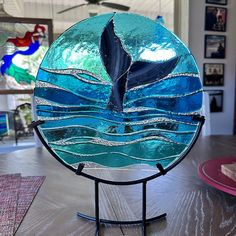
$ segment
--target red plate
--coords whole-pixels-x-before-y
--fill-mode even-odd
[[[209,160],[203,163],[199,166],[198,173],[199,177],[205,182],[210,185],[220,190],[233,195],[236,196],[236,182],[231,179],[225,175],[221,172],[221,165],[224,164],[231,164],[236,163],[236,157],[228,157],[230,158],[225,158]]]

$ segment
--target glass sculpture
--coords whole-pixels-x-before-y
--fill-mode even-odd
[[[66,164],[76,169],[79,163],[93,163],[107,167],[121,167],[140,164],[154,166],[159,162],[165,168],[176,162],[188,149],[196,135],[201,122],[192,119],[193,115],[199,114],[202,104],[202,87],[197,66],[193,57],[184,44],[171,32],[160,23],[138,15],[123,13],[111,13],[90,18],[80,22],[70,28],[55,41],[45,55],[38,72],[34,94],[38,119],[45,121],[39,128],[40,133],[53,152]]]

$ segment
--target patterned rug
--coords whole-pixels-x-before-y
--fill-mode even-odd
[[[13,235],[17,208],[18,196],[20,186],[21,182],[21,176],[20,174],[17,174],[13,175],[8,175],[0,176],[0,235],[8,236]]]
[[[11,174],[5,175],[0,176],[0,235],[9,236],[13,235],[16,231],[21,223],[36,195],[45,178],[44,176],[35,176],[23,177],[19,174]]]

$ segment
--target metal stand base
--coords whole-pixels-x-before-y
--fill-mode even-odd
[[[103,224],[121,225],[137,225],[142,224],[142,220],[130,221],[117,221],[104,219],[100,219],[100,223]],[[146,223],[148,224],[161,219],[165,218],[167,214],[165,213],[163,214],[162,214],[152,218],[146,219]],[[93,221],[91,222],[96,222],[96,218],[91,216],[89,216],[85,214],[79,212],[78,211],[77,216],[86,220]]]
[[[104,219],[100,219],[100,224],[104,224],[119,225],[140,225],[144,222],[142,220],[130,221],[116,221]],[[152,218],[146,219],[146,222],[145,229],[147,225],[158,220],[165,219],[167,214],[165,213],[163,214],[162,214]],[[89,216],[79,212],[78,211],[77,216],[83,219],[91,221],[96,222],[96,218],[94,217]],[[96,236],[100,236],[100,234],[99,230],[96,230],[95,234]],[[145,230],[142,226],[143,235],[146,235],[146,228]]]
[[[93,179],[95,186],[95,217],[89,216],[85,214],[79,212],[78,211],[77,216],[86,220],[96,222],[96,229],[95,236],[100,236],[100,228],[101,224],[123,225],[141,225],[142,229],[142,236],[146,236],[147,234],[147,225],[153,222],[166,217],[166,213],[156,216],[152,218],[146,218],[146,204],[147,197],[146,199],[147,193],[147,180],[143,180],[127,182],[116,182],[108,181],[101,179],[95,178]],[[141,220],[131,221],[119,221],[104,219],[100,219],[99,212],[99,183],[107,184],[112,185],[125,185],[142,184],[142,218]],[[82,172],[83,170],[84,164],[80,164],[75,174],[83,176],[87,174]],[[157,167],[159,169],[160,173],[164,175],[166,173],[160,164],[158,164]]]
[[[130,225],[139,224],[142,226],[142,235],[145,236],[147,235],[147,224],[151,223],[155,221],[166,217],[166,213],[149,219],[146,218],[146,205],[147,197],[146,199],[147,192],[147,188],[146,188],[148,181],[155,179],[160,176],[165,174],[181,162],[190,151],[197,139],[200,133],[202,127],[204,123],[204,117],[197,115],[193,115],[192,118],[193,121],[199,122],[198,128],[196,132],[195,138],[194,138],[189,146],[185,151],[180,158],[171,165],[164,169],[160,163],[157,163],[156,166],[159,171],[155,174],[145,178],[137,180],[124,182],[105,180],[106,179],[101,179],[83,172],[84,164],[82,163],[78,165],[77,171],[73,166],[69,165],[62,161],[60,157],[52,150],[42,136],[37,126],[44,124],[45,121],[40,121],[33,122],[29,127],[34,128],[40,140],[50,153],[53,156],[61,163],[74,172],[78,175],[82,176],[91,180],[94,181],[95,187],[95,217],[88,216],[81,213],[77,213],[78,217],[88,220],[96,222],[96,231],[95,235],[100,236],[100,225],[103,224],[126,225]],[[142,219],[134,221],[116,221],[104,219],[100,219],[99,214],[99,183],[118,186],[116,185],[125,186],[138,184],[142,184]]]

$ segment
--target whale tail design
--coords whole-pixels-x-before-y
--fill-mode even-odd
[[[140,61],[132,62],[131,56],[127,53],[123,46],[119,37],[115,34],[114,23],[112,17],[106,26],[101,36],[100,45],[100,53],[103,64],[107,72],[111,79],[112,83],[112,87],[109,101],[106,107],[110,110],[121,112],[123,111],[123,104],[124,96],[127,90],[140,86],[153,83],[163,78],[172,72],[176,66],[179,61],[179,57],[175,57],[167,61],[161,63],[146,61]]]

